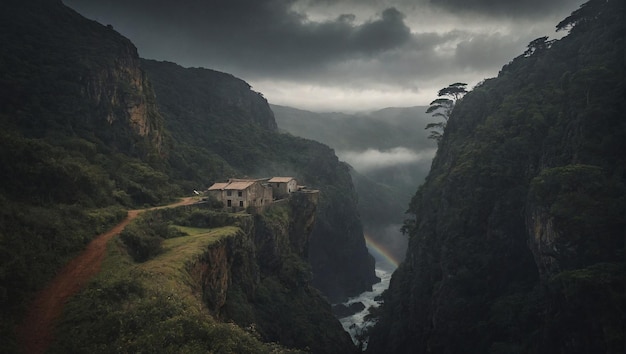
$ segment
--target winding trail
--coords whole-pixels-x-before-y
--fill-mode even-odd
[[[50,282],[37,293],[28,311],[21,324],[17,326],[16,331],[19,348],[26,354],[37,354],[46,352],[53,340],[53,331],[55,322],[61,315],[66,301],[81,290],[88,282],[94,276],[98,273],[105,255],[106,245],[109,240],[120,233],[126,226],[142,212],[148,210],[173,207],[192,204],[196,201],[192,196],[170,205],[138,210],[130,210],[126,218],[110,230],[94,238],[80,254],[68,262]]]

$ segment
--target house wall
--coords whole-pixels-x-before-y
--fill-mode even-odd
[[[283,198],[287,197],[290,193],[295,192],[297,189],[297,184],[296,180],[293,179],[286,183],[282,182],[272,182],[271,185],[274,193],[274,197],[279,198]]]
[[[255,183],[244,190],[227,190],[223,191],[222,199],[225,207],[246,208],[250,206],[259,207],[271,203],[273,198],[272,188],[264,186],[259,183]]]
[[[224,202],[224,205],[226,205],[225,202],[225,197],[224,199],[225,192],[222,190],[210,190],[209,193],[209,195],[220,201]]]

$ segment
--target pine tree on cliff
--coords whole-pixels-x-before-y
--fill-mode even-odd
[[[425,130],[432,129],[428,138],[433,139],[439,142],[442,137],[448,120],[456,102],[466,94],[467,92],[466,88],[467,84],[458,82],[450,85],[438,91],[438,98],[432,101],[429,107],[426,111],[426,113],[432,113],[433,117],[439,117],[444,119],[443,121],[431,123],[427,123]]]

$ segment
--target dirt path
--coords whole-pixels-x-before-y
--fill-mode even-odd
[[[143,211],[148,210],[192,204],[195,200],[190,197],[170,205],[146,209],[129,211],[127,217],[112,229],[94,238],[79,255],[67,263],[51,281],[41,290],[37,293],[23,321],[17,328],[17,336],[18,344],[22,352],[26,354],[45,353],[52,341],[54,323],[60,316],[67,299],[77,293],[86,285],[89,280],[99,272],[105,254],[107,242],[113,237],[118,234],[134,219]]]

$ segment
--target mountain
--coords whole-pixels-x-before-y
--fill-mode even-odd
[[[321,191],[312,233],[299,251],[286,251],[276,260],[291,268],[256,274],[273,280],[263,298],[273,311],[282,311],[275,303],[285,300],[284,308],[296,308],[299,303],[307,305],[305,311],[286,311],[280,322],[260,328],[261,336],[253,340],[280,341],[284,345],[327,352],[329,344],[339,350],[351,341],[338,325],[321,294],[309,284],[315,284],[327,297],[340,299],[365,291],[376,281],[373,258],[367,253],[349,169],[326,145],[280,133],[266,100],[245,82],[227,74],[204,69],[185,69],[175,64],[141,60],[133,44],[110,27],[86,19],[57,1],[38,0],[26,2],[9,0],[0,16],[0,172],[3,182],[0,187],[0,288],[2,351],[16,352],[13,327],[19,322],[35,292],[92,239],[124,219],[129,209],[158,205],[232,177],[286,175]],[[162,236],[147,234],[137,239],[148,247],[165,243],[170,229],[146,226],[144,232],[165,232]],[[151,293],[126,284],[114,283],[111,294],[120,290],[116,286],[129,287],[128,298],[114,298],[106,301],[135,301],[138,295]],[[230,305],[255,306],[255,293],[245,293],[253,305],[245,305],[234,289]],[[259,307],[255,315],[270,319],[275,313]],[[291,227],[281,223],[271,235],[285,239],[279,227]],[[331,322],[336,324],[314,329],[304,327]],[[132,248],[132,243],[116,243],[120,249]],[[309,269],[301,258],[308,256],[313,267]],[[290,321],[291,314],[302,317],[297,321]],[[246,331],[234,329],[234,338]],[[285,212],[297,220],[297,213]],[[289,281],[298,285],[289,289]],[[311,312],[319,317],[311,321]],[[234,221],[232,227],[243,227]],[[89,309],[97,310],[97,303]]]
[[[450,118],[426,182],[418,190],[410,204],[412,219],[405,224],[410,238],[406,259],[394,274],[380,311],[380,318],[370,337],[368,353],[584,353],[593,352],[618,353],[623,351],[625,284],[624,240],[626,200],[626,148],[624,36],[624,1],[590,0],[556,26],[570,33],[556,42],[541,38],[530,43],[527,51],[503,67],[497,78],[485,80],[458,102]]]

